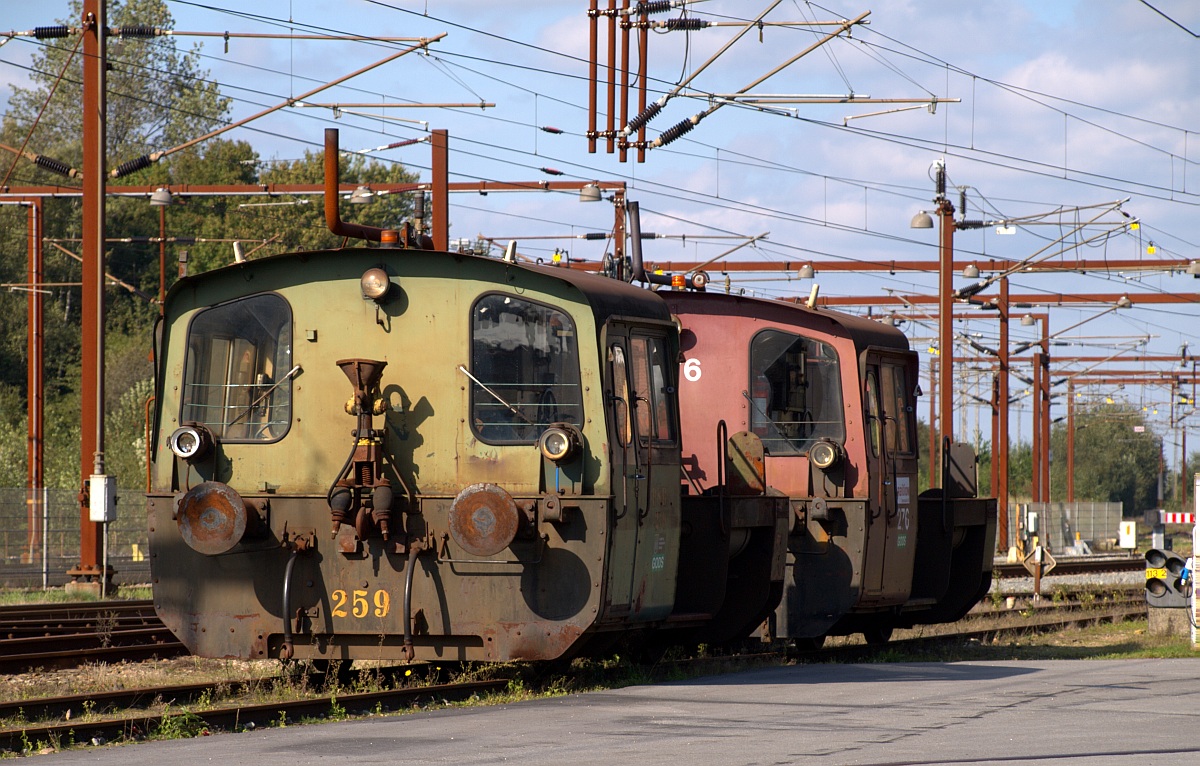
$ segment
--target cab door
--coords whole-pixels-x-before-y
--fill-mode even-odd
[[[679,547],[680,505],[679,481],[680,471],[675,371],[676,345],[673,326],[644,326],[612,322],[606,332],[608,422],[612,464],[613,507],[610,528],[606,608],[608,617],[642,621],[662,620],[670,613],[674,599]]]
[[[915,416],[910,399],[911,360],[904,354],[870,350],[866,354],[863,395],[868,459],[869,491],[866,564],[864,570],[864,600],[875,605],[903,603],[910,593],[916,541],[916,515],[913,511],[916,485]]]

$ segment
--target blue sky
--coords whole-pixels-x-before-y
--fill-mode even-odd
[[[1123,200],[1122,210],[1144,223],[1138,233],[1117,234],[1082,251],[1086,258],[1138,259],[1153,241],[1160,257],[1200,259],[1200,87],[1200,5],[1182,0],[1099,0],[1095,2],[960,2],[892,0],[875,6],[783,0],[766,18],[770,21],[852,18],[870,8],[869,25],[804,57],[757,88],[757,92],[940,99],[939,106],[858,117],[898,107],[878,104],[796,106],[793,115],[726,106],[642,165],[586,150],[586,0],[515,4],[481,0],[264,0],[251,5],[224,0],[168,1],[179,31],[283,31],[415,36],[448,33],[426,56],[411,55],[312,98],[316,101],[496,102],[495,109],[393,109],[386,112],[450,130],[452,179],[540,180],[543,167],[557,168],[565,178],[627,180],[641,206],[644,229],[683,237],[646,243],[648,259],[704,261],[733,246],[727,236],[771,233],[766,241],[739,251],[737,258],[798,262],[827,259],[933,260],[937,234],[908,228],[914,212],[931,207],[930,167],[945,156],[951,187],[968,186],[968,218],[1006,218]],[[1138,306],[1138,292],[1200,292],[1200,283],[1185,275],[1138,272],[1077,275],[1014,274],[1013,293],[1129,293],[1135,305],[1063,335],[1055,353],[1105,356],[1145,335],[1151,353],[1176,354],[1184,341],[1200,353],[1196,305]],[[259,41],[205,39],[202,64],[235,100],[234,117],[245,116],[379,59],[392,49],[367,43]],[[527,238],[608,230],[612,220],[608,205],[579,205],[570,194],[453,195],[451,237],[525,238],[520,251],[537,257],[561,246],[577,258],[600,259],[604,243]],[[343,148],[369,148],[424,134],[423,126],[315,109],[287,109],[227,135],[252,142],[264,158],[291,158],[318,147],[325,126],[341,127]],[[748,35],[691,83],[706,93],[735,92],[813,42],[811,31],[769,26]],[[667,89],[734,36],[734,28],[718,27],[688,35],[651,33],[649,49],[651,84]],[[958,233],[958,258],[1026,259],[1066,229],[1039,227],[1000,237],[989,229]],[[931,294],[933,275],[819,273],[821,295]],[[66,16],[66,0],[6,5],[0,29],[27,29]],[[13,83],[20,84],[36,43],[18,37],[0,48],[0,110]],[[769,7],[771,0],[709,0],[691,6],[692,15],[713,20],[746,19]],[[732,288],[770,296],[808,295],[811,282],[732,276]],[[652,124],[652,135],[708,106],[702,98],[678,98]],[[428,147],[422,144],[378,154],[428,175]],[[1051,309],[1051,333],[1098,314],[1104,307]],[[960,322],[958,330],[994,346],[995,322]],[[925,356],[933,326],[911,320],[903,327]],[[1160,389],[1119,393],[1134,404],[1165,404],[1167,393]],[[984,378],[967,371],[964,392],[985,395]],[[1029,329],[1016,326],[1014,343],[1034,338]],[[975,428],[975,412],[964,407],[967,432]]]

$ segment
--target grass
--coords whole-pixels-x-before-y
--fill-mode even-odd
[[[69,592],[62,588],[45,589],[8,589],[0,590],[0,606],[11,606],[31,604],[67,603],[101,601],[98,595],[85,592]],[[145,600],[153,597],[150,585],[138,585],[136,586],[121,586],[115,594],[110,594],[108,600]]]

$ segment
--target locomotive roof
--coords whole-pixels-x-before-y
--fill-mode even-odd
[[[570,285],[583,295],[600,325],[612,316],[626,316],[671,321],[670,311],[653,292],[618,280],[567,268],[525,263],[508,263],[496,258],[464,253],[453,253],[442,251],[374,248],[347,248],[312,251],[294,251],[233,264],[179,280],[170,291],[172,295],[198,280],[239,273],[249,268],[279,264],[289,261],[307,262],[323,256],[342,257],[354,254],[366,254],[385,263],[401,261],[405,258],[450,258],[462,265],[453,271],[461,275],[468,264],[481,270],[484,278],[489,270],[499,274],[512,270],[526,271],[553,278]],[[298,280],[303,280],[303,270],[297,270],[293,276]],[[496,280],[498,286],[508,283],[501,275]]]
[[[840,333],[849,336],[860,351],[869,346],[876,346],[909,350],[908,338],[896,328],[871,319],[826,309],[811,309],[802,304],[712,292],[659,291],[659,295],[665,299],[675,313],[689,313],[697,315],[726,316],[731,315],[752,316],[786,325],[790,324],[821,332]]]

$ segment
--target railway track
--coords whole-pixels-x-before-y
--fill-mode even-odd
[[[18,673],[38,668],[53,669],[73,667],[90,662],[118,662],[182,656],[188,651],[162,624],[155,614],[151,600],[132,600],[59,604],[44,604],[0,607],[0,673]],[[1136,571],[1145,568],[1142,557],[1120,557],[1061,558],[1048,578],[1060,575]],[[1027,570],[1020,564],[995,564],[997,579],[1028,576]]]
[[[1050,573],[1043,576],[1051,578],[1058,576],[1126,572],[1133,572],[1145,569],[1145,560],[1140,556],[1118,556],[1061,557],[1056,560],[1056,565]],[[1000,578],[1019,577],[1030,577],[1030,573],[1022,563],[998,563],[993,566],[993,575]]]
[[[1146,616],[1147,606],[1143,597],[1116,598],[1097,606],[1080,606],[1076,604],[1064,604],[1043,606],[1030,610],[989,610],[971,615],[942,632],[894,638],[885,644],[846,644],[826,647],[819,650],[792,652],[799,660],[814,661],[858,662],[867,659],[880,651],[922,653],[944,643],[977,642],[984,645],[1004,637],[1016,637],[1105,623],[1116,623]],[[1020,618],[1016,620],[1004,620],[1006,616]]]
[[[9,722],[0,732],[0,751],[22,752],[66,745],[170,736],[191,736],[217,730],[235,731],[293,722],[305,718],[339,718],[347,715],[388,711],[439,701],[459,701],[505,689],[510,682],[506,679],[405,688],[356,694],[343,693],[264,703],[219,703],[217,708],[193,710],[218,697],[228,699],[270,686],[276,679],[259,679],[254,681],[210,683],[147,688],[0,703],[0,722]],[[855,662],[867,660],[881,652],[922,652],[944,642],[990,642],[999,637],[1057,630],[1072,626],[1121,621],[1146,614],[1146,605],[1141,597],[1128,596],[1088,605],[1070,603],[1048,604],[1029,611],[987,610],[966,619],[946,633],[896,639],[882,646],[850,645],[830,647],[812,652],[775,652],[727,657],[737,663],[783,661],[786,657],[813,662]],[[1017,622],[1001,625],[1001,618],[1021,615]],[[704,658],[709,663],[720,661]]]
[[[38,668],[54,669],[73,667],[90,662],[115,662],[174,657],[186,654],[186,649],[158,619],[149,600],[26,605],[0,607],[0,673],[18,673]]]
[[[115,662],[174,657],[186,654],[187,650],[158,620],[150,600],[63,603],[0,607],[0,673],[16,673],[38,668],[51,669],[72,667],[91,662]],[[1061,575],[1140,571],[1145,565],[1142,557],[1122,556],[1100,556],[1096,557],[1066,557],[1059,559],[1048,579]],[[1022,564],[997,563],[993,569],[998,579],[1029,576]]]
[[[423,704],[462,701],[478,695],[505,690],[508,678],[360,693],[338,693],[301,699],[252,704],[238,704],[192,712],[182,708],[172,713],[170,704],[164,712],[138,711],[117,716],[97,716],[95,720],[79,719],[73,721],[19,725],[0,732],[0,751],[24,752],[40,750],[45,747],[59,748],[76,744],[102,744],[109,741],[166,737],[195,736],[214,730],[241,731],[272,725],[289,724],[305,718],[334,717],[391,710]],[[213,689],[212,685],[192,686],[127,691],[128,699],[118,699],[110,694],[108,704],[147,704],[166,699],[196,699]],[[96,694],[77,697],[22,701],[5,705],[11,716],[14,705],[26,716],[28,710],[72,709],[72,705],[83,705],[85,699],[97,699]]]

